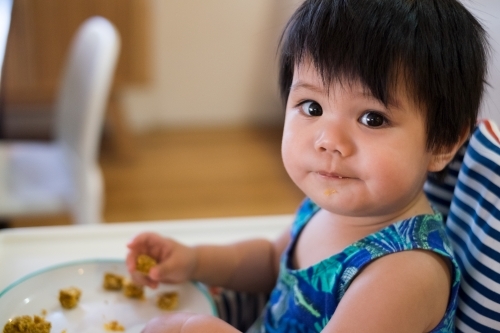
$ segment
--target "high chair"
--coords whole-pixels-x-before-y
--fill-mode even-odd
[[[25,215],[38,215],[68,212],[72,215],[73,222],[80,224],[97,223],[102,221],[103,191],[103,181],[98,162],[98,148],[109,94],[120,49],[120,39],[117,30],[106,18],[96,16],[88,19],[82,24],[73,38],[63,73],[55,105],[56,124],[54,131],[55,139],[51,142],[22,141],[0,142],[0,218],[5,219]]]
[[[472,135],[469,142],[459,151],[450,165],[444,183],[429,179],[424,189],[429,199],[435,206],[448,216],[446,220],[447,231],[452,241],[453,248],[462,271],[462,275],[456,323],[456,332],[500,332],[500,132],[496,124],[489,120],[484,120],[478,126]]]

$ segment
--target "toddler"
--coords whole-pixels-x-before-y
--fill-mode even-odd
[[[293,15],[283,33],[280,46],[280,91],[286,106],[282,146],[282,158],[289,176],[306,195],[291,226],[274,242],[255,239],[224,246],[204,245],[190,247],[153,233],[140,234],[129,244],[128,267],[138,282],[154,288],[160,283],[176,283],[193,280],[238,291],[270,293],[268,304],[248,332],[453,332],[460,273],[449,242],[441,215],[432,208],[422,190],[428,173],[442,171],[474,127],[482,94],[486,67],[486,43],[483,28],[457,0],[306,0]],[[143,331],[149,333],[184,332],[238,332],[235,328],[215,317],[181,313],[154,318]],[[146,276],[134,274],[136,256],[147,253],[160,263]]]

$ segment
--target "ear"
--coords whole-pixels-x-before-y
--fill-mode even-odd
[[[469,130],[465,130],[459,140],[453,145],[447,148],[441,149],[437,152],[433,153],[430,161],[428,167],[428,172],[438,172],[444,169],[446,166],[453,158],[457,152],[463,145],[468,138],[470,134]]]

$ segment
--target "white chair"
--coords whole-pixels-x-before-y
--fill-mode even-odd
[[[56,125],[53,142],[13,141],[0,142],[0,220],[25,215],[41,215],[68,212],[72,215],[74,223],[83,224],[102,222],[103,192],[103,182],[98,160],[98,151],[105,113],[120,48],[120,37],[114,26],[104,18],[95,16],[85,21],[74,36],[62,77],[55,106]]]

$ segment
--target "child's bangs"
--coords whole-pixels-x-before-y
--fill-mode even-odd
[[[293,78],[294,67],[306,61],[311,61],[323,80],[325,87],[336,81],[344,84],[361,83],[368,91],[372,95],[386,105],[390,104],[397,84],[415,82],[411,63],[415,64],[413,45],[408,41],[407,34],[411,32],[394,29],[394,18],[396,13],[387,14],[386,9],[381,6],[364,4],[358,8],[353,0],[348,7],[344,1],[326,1],[313,10],[303,8],[297,12],[287,26],[281,42],[281,65],[280,80],[281,94],[284,101],[288,98],[289,88]],[[413,91],[411,95],[416,101],[422,101],[417,92]],[[412,84],[406,89],[413,89],[416,87]]]

